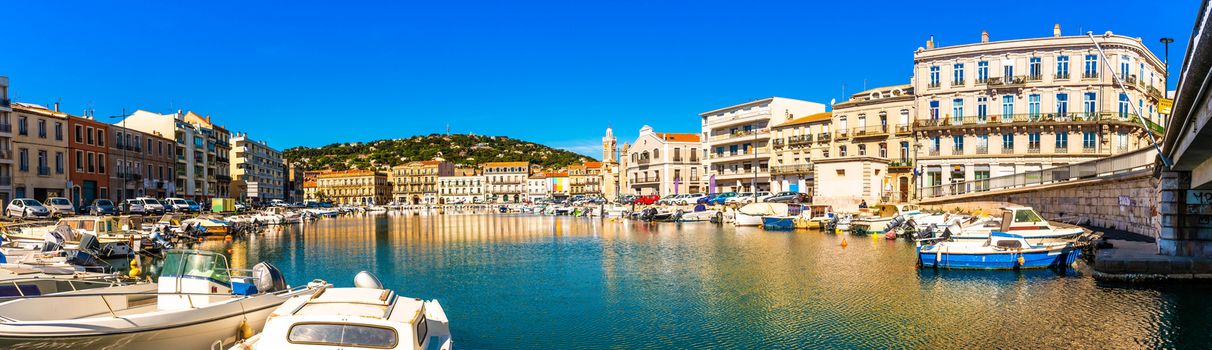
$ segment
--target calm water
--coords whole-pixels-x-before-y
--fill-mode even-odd
[[[448,214],[444,215],[375,216],[329,219],[233,243],[209,242],[202,248],[231,251],[233,266],[248,266],[266,259],[283,270],[293,286],[317,278],[350,287],[354,273],[369,269],[402,295],[440,300],[450,317],[457,349],[749,348],[1212,348],[1212,288],[1206,286],[1136,287],[1098,283],[1080,270],[1065,277],[1049,270],[1025,272],[977,272],[917,270],[911,244],[810,232],[789,233],[697,223],[659,224],[580,218],[501,215]]]

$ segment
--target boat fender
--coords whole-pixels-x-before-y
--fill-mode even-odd
[[[1025,261],[1024,257],[1020,254],[1016,260],[1017,264],[1015,267],[1020,267],[1024,265]]]
[[[848,243],[846,239],[844,237],[841,243],[841,246],[844,250],[848,245]]]
[[[241,339],[247,339],[253,336],[254,333],[250,325],[248,324],[246,319],[242,320],[239,326],[240,336]]]
[[[138,261],[134,259],[132,259],[129,264],[130,268],[128,274],[128,276],[132,278],[133,279],[138,279],[138,277],[141,273],[141,271],[138,266]]]

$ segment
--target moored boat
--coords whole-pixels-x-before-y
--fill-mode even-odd
[[[196,349],[230,345],[260,329],[272,310],[293,296],[310,294],[328,283],[315,281],[304,287],[288,287],[275,267],[264,263],[259,264],[246,276],[233,275],[225,257],[214,252],[190,250],[171,250],[166,253],[165,262],[157,283],[136,284],[49,295],[20,297],[0,304],[0,348],[53,348]]]
[[[1002,232],[993,232],[984,242],[960,241],[942,241],[929,245],[918,245],[919,264],[924,267],[964,269],[1027,269],[1071,266],[1080,255],[1081,249],[1073,243],[1060,243],[1033,245],[1020,235]]]

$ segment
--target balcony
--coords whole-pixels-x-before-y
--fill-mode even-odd
[[[1057,74],[1054,76],[1054,80],[1066,80],[1070,79],[1070,74],[1066,73],[1061,73],[1063,74]]]
[[[931,149],[929,150],[928,151],[928,155],[931,156],[939,156],[941,153],[940,149]]]
[[[787,142],[791,145],[795,145],[810,144],[813,140],[813,136],[809,134],[807,135],[791,136],[787,138]]]
[[[983,155],[984,154],[988,154],[988,147],[981,147],[977,146],[974,153]]]
[[[850,136],[849,133],[850,130],[840,130],[835,132],[834,136],[834,140],[842,140],[849,139]]]
[[[1091,154],[1093,153],[1097,153],[1097,148],[1095,147],[1083,147],[1083,153]]]
[[[0,107],[10,108],[11,106],[11,100],[7,98],[0,98]]]
[[[717,117],[713,116],[706,118],[711,121],[707,123],[704,126],[715,127],[742,123],[769,117],[770,113],[769,108],[761,108],[747,112],[734,114],[730,116]]]
[[[42,167],[38,167],[38,176],[49,176],[50,174],[50,168],[47,166],[40,166]]]
[[[895,127],[895,134],[898,135],[907,135],[912,133],[912,129],[910,125],[899,125]]]
[[[851,129],[851,134],[854,139],[869,137],[879,137],[888,135],[888,129],[887,125],[874,125],[876,126],[860,127]]]
[[[740,138],[745,138],[745,140],[750,140],[766,136],[770,133],[768,129],[756,129],[752,130],[739,130],[735,132],[715,135],[711,135],[710,142],[714,142]]]
[[[1029,146],[1027,150],[1028,155],[1029,154],[1037,154],[1041,153],[1041,148],[1037,145],[1033,145],[1035,146]]]
[[[1013,154],[1014,152],[1014,151],[1013,147],[1002,147],[1001,152],[1001,154]]]
[[[1099,76],[1098,72],[1084,72],[1082,76],[1083,81],[1084,80],[1094,80],[1099,78]]]
[[[0,133],[12,133],[12,125],[9,123],[2,123],[4,124],[0,124]]]
[[[1068,152],[1068,147],[1066,146],[1062,147],[1058,147],[1054,149],[1054,153],[1061,154],[1067,154]]]
[[[788,165],[778,166],[774,166],[770,169],[772,175],[809,175],[813,174],[814,165],[810,163],[808,164]]]
[[[227,175],[216,175],[215,178],[217,181],[222,182],[229,182],[233,179],[229,176]]]
[[[819,133],[817,136],[817,142],[820,143],[826,143],[830,142],[831,138],[831,134],[829,133]]]
[[[757,154],[769,154],[769,149],[762,147],[757,147],[755,153],[752,149],[749,151],[742,151],[731,153],[711,153],[710,155],[711,159],[716,160],[740,160],[746,157],[752,158]]]
[[[1140,124],[1138,120],[1133,113],[1123,117],[1116,112],[1078,112],[1061,114],[1053,113],[1027,114],[1016,114],[1007,116],[995,115],[958,118],[952,118],[929,120],[917,120],[913,123],[915,128],[930,130],[950,128],[960,126],[985,125],[992,126],[1020,124],[1059,123],[1086,123],[1090,124],[1103,123],[1123,123]],[[1149,125],[1150,129],[1160,133],[1160,125],[1157,129],[1153,125]]]
[[[772,148],[777,149],[781,149],[785,147],[786,141],[783,139],[776,139],[772,141]]]
[[[954,155],[962,155],[964,154],[964,150],[963,147],[953,147],[951,154]]]

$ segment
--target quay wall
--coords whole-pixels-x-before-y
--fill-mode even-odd
[[[1123,230],[1156,238],[1158,234],[1158,180],[1152,176],[1152,170],[1146,169],[1110,176],[1025,188],[973,193],[947,198],[918,202],[922,207],[932,209],[974,211],[979,209],[989,212],[1010,204],[1031,206],[1047,219],[1076,219],[1079,224],[1102,228]]]

